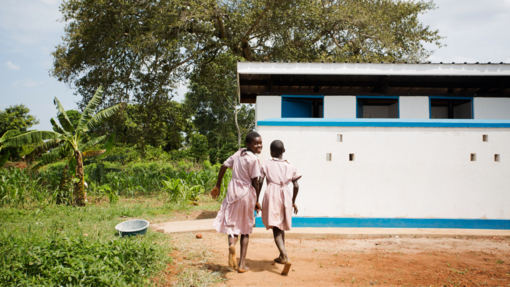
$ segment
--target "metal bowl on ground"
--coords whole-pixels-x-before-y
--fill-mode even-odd
[[[128,236],[141,235],[145,234],[150,224],[148,221],[140,219],[136,219],[132,220],[129,220],[118,224],[115,228],[119,233],[120,237]]]

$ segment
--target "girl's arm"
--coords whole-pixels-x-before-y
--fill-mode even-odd
[[[217,180],[216,187],[216,188],[220,189],[221,187],[222,180],[226,171],[229,168],[223,164],[220,169]]]
[[[259,212],[261,209],[259,202],[260,189],[259,182],[259,177],[257,177],[252,179],[252,185],[255,189],[256,191],[257,199],[255,207],[255,211]]]
[[[263,186],[263,183],[265,178],[262,174],[259,178],[259,188],[257,194],[257,202],[259,202],[259,198],[260,192]]]
[[[293,195],[292,202],[294,209],[294,214],[296,214],[298,213],[298,209],[296,205],[295,206],[295,201],[297,197],[299,191],[299,187],[298,180],[294,180],[293,182],[292,180],[293,186]]]
[[[213,198],[217,198],[218,197],[220,193],[222,180],[226,171],[229,168],[223,164],[220,169],[218,176],[216,185],[210,193]]]

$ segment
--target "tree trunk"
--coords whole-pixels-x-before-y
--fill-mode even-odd
[[[241,135],[242,137],[238,122],[238,116],[237,118],[238,113],[238,109],[236,104],[235,111],[235,122],[238,133],[238,147],[240,150],[241,146]]]
[[[77,164],[76,169],[76,177],[78,178],[78,182],[74,183],[75,201],[78,206],[85,206],[85,202],[84,179],[84,172],[83,165],[82,156],[81,152],[77,151],[75,151],[75,156]]]
[[[63,192],[65,195],[65,197],[69,198],[69,190],[67,185],[68,179],[68,174],[69,166],[70,165],[66,164],[62,173],[60,182],[59,187],[59,192],[57,195],[56,204],[62,204],[63,202]]]

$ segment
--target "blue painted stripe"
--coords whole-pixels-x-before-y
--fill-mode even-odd
[[[328,228],[326,227],[345,228],[441,228],[464,229],[487,229],[510,230],[510,220],[488,219],[432,219],[428,218],[424,219],[410,218],[365,218],[311,217],[293,217],[292,222],[292,227],[298,228],[309,227]],[[255,227],[264,227],[261,217],[255,217]]]
[[[269,119],[263,120],[257,122],[257,126],[316,126],[321,127],[325,126],[346,127],[438,127],[445,128],[449,127],[468,128],[510,128],[510,120],[484,120],[462,119],[357,119],[313,118],[273,118]]]

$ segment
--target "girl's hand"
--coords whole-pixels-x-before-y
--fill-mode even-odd
[[[257,202],[255,206],[255,210],[257,213],[257,214],[261,211],[261,207],[260,203]]]
[[[213,199],[219,198],[218,197],[220,193],[220,191],[218,187],[214,187],[211,191],[210,194]]]
[[[298,212],[298,208],[296,204],[293,204],[294,212],[294,214],[297,214]]]

